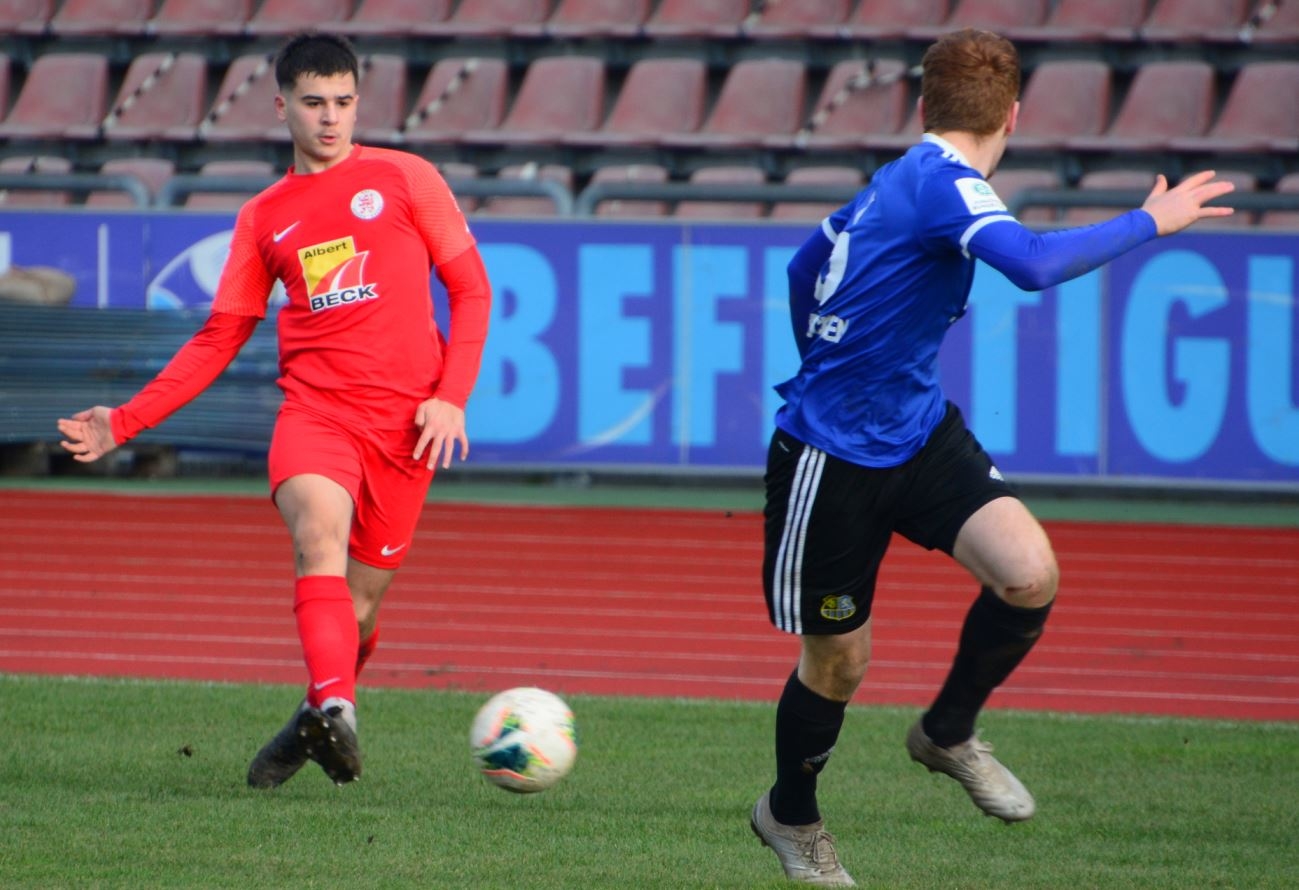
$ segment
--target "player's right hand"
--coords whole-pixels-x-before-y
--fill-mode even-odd
[[[57,423],[59,432],[65,437],[60,443],[63,449],[72,454],[74,459],[80,462],[92,462],[113,450],[117,445],[112,433],[109,407],[96,406],[75,414],[70,418],[60,418]]]

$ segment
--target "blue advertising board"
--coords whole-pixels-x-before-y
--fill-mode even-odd
[[[1012,475],[1108,482],[1130,480],[1299,487],[1299,365],[1296,361],[1299,236],[1206,231],[1155,241],[1086,276],[1042,292],[1023,292],[987,266],[978,268],[967,315],[951,329],[941,359],[944,386],[1003,469]],[[785,263],[810,230],[809,226],[478,220],[472,221],[495,291],[492,326],[469,416],[475,464],[758,471],[778,400],[772,388],[796,368],[796,352],[785,300]],[[230,214],[30,212],[0,214],[0,262],[63,268],[79,282],[71,310],[110,307],[156,311],[204,307],[211,300],[232,232]]]

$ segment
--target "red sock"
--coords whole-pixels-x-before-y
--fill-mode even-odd
[[[309,676],[307,699],[309,706],[318,707],[326,698],[339,697],[355,703],[355,672],[359,643],[358,630],[352,598],[345,579],[340,576],[306,576],[298,579],[295,586],[294,608],[298,631]]]
[[[379,629],[377,623],[370,635],[360,642],[355,669],[355,673],[358,677],[363,667],[377,648],[379,637]]]

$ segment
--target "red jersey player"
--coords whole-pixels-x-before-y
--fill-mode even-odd
[[[160,374],[123,406],[90,408],[58,422],[64,446],[78,461],[92,461],[162,420],[203,391],[226,368],[266,313],[272,285],[282,281],[289,300],[277,313],[281,386],[284,396],[267,458],[272,496],[293,540],[296,573],[294,611],[309,678],[306,699],[286,726],[253,758],[247,783],[260,789],[280,786],[311,758],[339,785],[359,777],[362,759],[356,736],[355,678],[377,643],[379,602],[412,544],[412,534],[436,465],[449,466],[459,442],[462,460],[469,453],[463,411],[478,372],[490,311],[491,288],[471,233],[449,190],[432,165],[411,154],[356,145],[352,140],[358,105],[358,62],[352,46],[342,37],[308,32],[289,39],[276,58],[276,110],[293,140],[293,166],[285,177],[249,201],[240,211],[209,319]],[[433,322],[429,280],[432,269],[447,288],[451,315],[448,339]]]

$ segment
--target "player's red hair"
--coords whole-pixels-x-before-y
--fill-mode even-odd
[[[961,131],[988,137],[1002,128],[1019,93],[1021,76],[1018,52],[1009,40],[991,32],[966,28],[944,36],[928,48],[923,58],[922,92],[925,130],[935,132]]]

